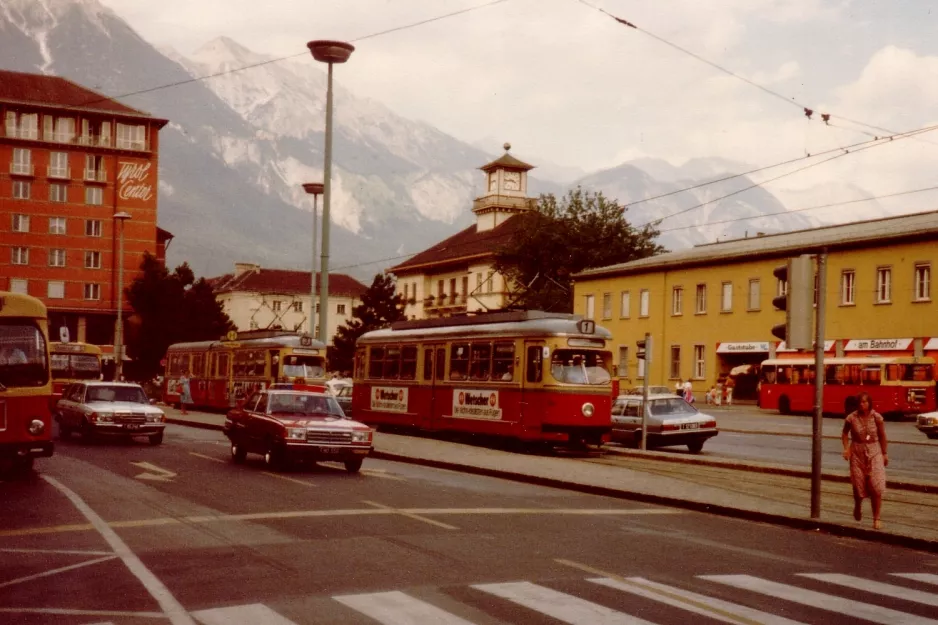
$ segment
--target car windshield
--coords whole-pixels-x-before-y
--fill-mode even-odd
[[[0,388],[27,387],[36,387],[46,384],[49,378],[45,339],[38,326],[29,321],[10,319],[0,323],[0,384]]]
[[[147,404],[148,401],[141,387],[112,385],[114,386],[92,386],[87,389],[86,402],[122,402]]]
[[[300,415],[345,417],[344,413],[334,398],[321,394],[275,393],[269,393],[268,413],[272,415]]]
[[[600,385],[609,383],[611,379],[607,363],[611,362],[611,356],[610,352],[582,349],[556,349],[551,356],[551,375],[559,382],[570,384],[595,385]]]
[[[338,397],[351,397],[352,393],[352,386],[344,386],[338,388],[335,394]]]
[[[325,374],[324,359],[319,356],[288,355],[284,358],[283,375],[290,378],[321,379]]]
[[[655,416],[684,416],[697,414],[697,410],[682,398],[674,397],[674,398],[650,400],[649,413]]]

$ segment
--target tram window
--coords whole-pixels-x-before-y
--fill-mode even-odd
[[[445,348],[441,347],[436,350],[435,360],[436,380],[443,380],[445,377],[445,367],[446,361],[445,352]]]
[[[470,370],[470,379],[476,381],[483,381],[488,380],[491,366],[491,355],[492,347],[490,343],[473,343],[471,347]]]
[[[204,376],[204,354],[194,354],[192,358],[192,362],[191,375],[195,377],[200,377]]]
[[[543,375],[543,351],[541,346],[528,347],[526,362],[526,382],[541,382]]]
[[[401,351],[401,363],[400,378],[403,379],[412,380],[416,378],[417,360],[417,346],[404,346]]]
[[[495,343],[494,350],[492,368],[492,379],[498,381],[510,381],[513,379],[514,359],[514,343]]]
[[[469,344],[455,344],[451,346],[450,365],[450,380],[463,380],[467,379],[469,366]]]
[[[365,352],[362,348],[356,351],[354,361],[354,370],[353,374],[355,379],[360,379],[364,377],[364,367],[363,369],[364,357]]]
[[[424,352],[423,375],[423,380],[427,381],[431,381],[433,378],[433,348],[423,350]]]
[[[383,347],[370,347],[370,353],[368,375],[369,378],[381,378],[382,376],[385,351]]]
[[[387,379],[397,379],[400,375],[401,348],[397,346],[386,347],[383,371],[383,377]]]
[[[187,368],[188,354],[181,354],[177,353],[170,356],[170,376],[176,376],[181,375]]]
[[[218,359],[217,364],[217,376],[220,377],[227,378],[229,370],[229,362],[230,358],[228,353],[221,353],[217,355]]]

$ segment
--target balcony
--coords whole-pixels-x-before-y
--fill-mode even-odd
[[[538,201],[534,198],[521,197],[502,195],[492,195],[476,198],[473,202],[473,210],[476,211],[488,208],[505,208],[514,209],[519,211],[535,209]]]
[[[110,147],[112,143],[110,135],[85,134],[78,137],[77,143],[80,145],[89,146]]]
[[[47,171],[47,177],[57,179],[71,179],[71,173],[70,168],[66,167],[49,167]]]
[[[449,314],[461,312],[465,312],[466,308],[466,296],[461,294],[454,294],[450,295],[445,294],[434,297],[430,296],[423,300],[425,310],[430,311],[436,311],[442,314],[446,313]]]
[[[102,170],[86,169],[84,171],[84,180],[88,182],[98,182],[103,183],[107,182],[107,178],[106,171]]]
[[[27,163],[18,163],[14,162],[10,164],[10,171],[11,175],[32,176],[34,175],[34,165]]]

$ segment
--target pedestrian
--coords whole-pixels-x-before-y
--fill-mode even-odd
[[[694,398],[692,384],[689,379],[684,382],[683,387],[683,398],[689,403],[694,403]]]
[[[732,403],[733,392],[735,385],[735,381],[732,377],[728,377],[726,381],[725,389],[726,395],[726,405],[731,407]]]
[[[187,404],[192,404],[193,402],[191,394],[189,371],[184,371],[178,381],[178,385],[180,398],[181,415],[187,415]]]
[[[869,393],[863,392],[858,395],[858,408],[846,417],[842,433],[843,457],[850,462],[850,476],[853,489],[854,503],[854,518],[858,521],[862,520],[862,502],[867,496],[871,499],[874,529],[882,529],[880,517],[883,496],[886,485],[885,467],[888,466],[887,443],[883,417],[874,408]]]

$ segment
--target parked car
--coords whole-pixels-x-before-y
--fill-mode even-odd
[[[345,415],[351,417],[352,415],[352,395],[353,385],[349,383],[341,383],[343,384],[333,385],[330,388],[337,402],[342,409]]]
[[[329,393],[304,390],[269,389],[254,393],[236,408],[228,412],[223,430],[231,443],[231,456],[234,462],[241,463],[249,453],[261,454],[267,464],[274,468],[284,468],[295,461],[342,461],[349,473],[359,472],[365,458],[373,449],[373,429],[346,417],[335,398]]]
[[[700,453],[706,440],[718,434],[716,418],[700,412],[688,402],[672,393],[650,395],[646,408],[647,448],[681,445],[686,445],[692,453]],[[639,444],[641,435],[641,412],[642,396],[630,395],[619,395],[613,404],[612,411],[613,428],[610,438],[614,441],[629,444]]]
[[[151,445],[160,445],[163,440],[166,419],[162,409],[152,405],[141,386],[133,383],[87,381],[70,384],[63,392],[62,398],[56,403],[55,419],[59,422],[60,438],[67,438],[74,432],[80,432],[84,438],[91,439],[99,435],[134,437],[147,436]]]
[[[676,391],[671,390],[667,386],[657,385],[649,385],[649,396],[654,395],[659,395],[670,394],[676,397]],[[639,387],[634,387],[628,390],[625,394],[630,395],[643,395],[643,389],[640,385]]]
[[[933,412],[923,413],[917,416],[916,423],[916,427],[930,439],[938,439],[938,411]]]

